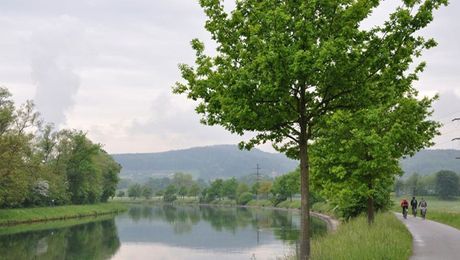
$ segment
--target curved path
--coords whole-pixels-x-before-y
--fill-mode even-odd
[[[407,219],[403,218],[402,214],[396,212],[396,216],[405,224],[412,235],[413,239],[413,254],[410,260],[431,260],[435,259],[448,260],[456,260],[460,259],[460,230],[440,223],[428,220],[424,220],[419,217],[415,218],[412,216],[408,215]]]

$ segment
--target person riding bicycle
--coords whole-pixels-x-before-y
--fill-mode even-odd
[[[427,202],[422,198],[418,206],[420,207],[422,217],[425,218],[426,213],[427,209]]]
[[[416,217],[417,211],[417,210],[418,203],[415,197],[413,197],[410,203],[412,210],[412,214],[413,212],[414,217]]]
[[[400,204],[402,208],[402,212],[405,217],[405,215],[406,211],[407,212],[409,204],[407,200],[405,199],[404,198],[401,202],[401,204]]]

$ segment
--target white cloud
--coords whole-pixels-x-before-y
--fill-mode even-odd
[[[197,1],[171,0],[85,0],[79,1],[57,0],[32,1],[28,0],[2,1],[0,12],[1,47],[0,52],[0,85],[10,88],[17,102],[35,98],[46,119],[62,123],[62,126],[86,130],[95,141],[105,144],[106,150],[110,152],[136,152],[159,151],[184,147],[222,143],[237,143],[242,137],[232,135],[220,127],[200,126],[199,116],[195,114],[193,103],[182,96],[176,96],[171,93],[171,86],[180,79],[177,63],[192,63],[194,54],[189,45],[191,38],[204,39],[208,47],[214,46],[209,39],[209,35],[203,28],[205,18]],[[442,95],[457,98],[448,93],[455,93],[460,78],[457,62],[460,58],[460,51],[457,46],[460,39],[460,24],[456,22],[460,11],[460,1],[452,1],[451,5],[438,12],[433,23],[424,33],[438,39],[439,47],[429,51],[424,57],[429,65],[417,85],[423,94],[441,93],[441,99],[436,107],[436,115],[451,113],[451,101],[460,104],[459,100],[446,99]],[[397,1],[391,0],[383,3],[370,22],[380,22]],[[231,0],[226,0],[226,9],[230,10],[233,6]]]

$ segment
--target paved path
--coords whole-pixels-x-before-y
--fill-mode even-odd
[[[407,226],[413,237],[413,254],[410,260],[438,260],[436,259],[445,260],[456,260],[460,259],[460,230],[454,228],[440,223],[428,220],[424,220],[419,217],[415,218],[412,216],[408,215],[407,219],[403,218],[402,214],[396,212],[396,216]]]

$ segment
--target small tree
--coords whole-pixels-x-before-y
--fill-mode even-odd
[[[153,190],[150,186],[146,185],[145,184],[142,188],[142,196],[146,199],[151,199],[153,195]]]
[[[263,181],[258,189],[258,194],[264,195],[267,200],[272,187],[272,182],[270,181]]]
[[[441,199],[449,199],[458,194],[459,186],[459,176],[454,172],[445,170],[443,171],[439,171],[436,175],[436,191],[438,195]]]
[[[140,184],[137,183],[130,186],[129,186],[128,191],[128,195],[131,199],[135,199],[134,200],[142,195],[142,188]]]
[[[181,186],[178,191],[178,195],[182,197],[183,198],[187,195],[188,191],[186,187],[185,186]]]
[[[232,179],[225,180],[223,183],[223,195],[229,199],[236,199],[237,193],[238,183],[235,178],[230,178]]]
[[[177,199],[176,194],[177,190],[175,186],[173,185],[169,185],[166,189],[163,196],[163,200],[166,202],[172,202],[176,200]]]
[[[247,184],[242,182],[241,181],[238,185],[236,192],[238,197],[243,193],[245,192],[249,192],[249,188]]]
[[[193,183],[188,193],[189,196],[195,197],[200,193],[201,189],[198,183]]]
[[[117,197],[124,197],[125,196],[125,192],[121,190],[117,193]]]

